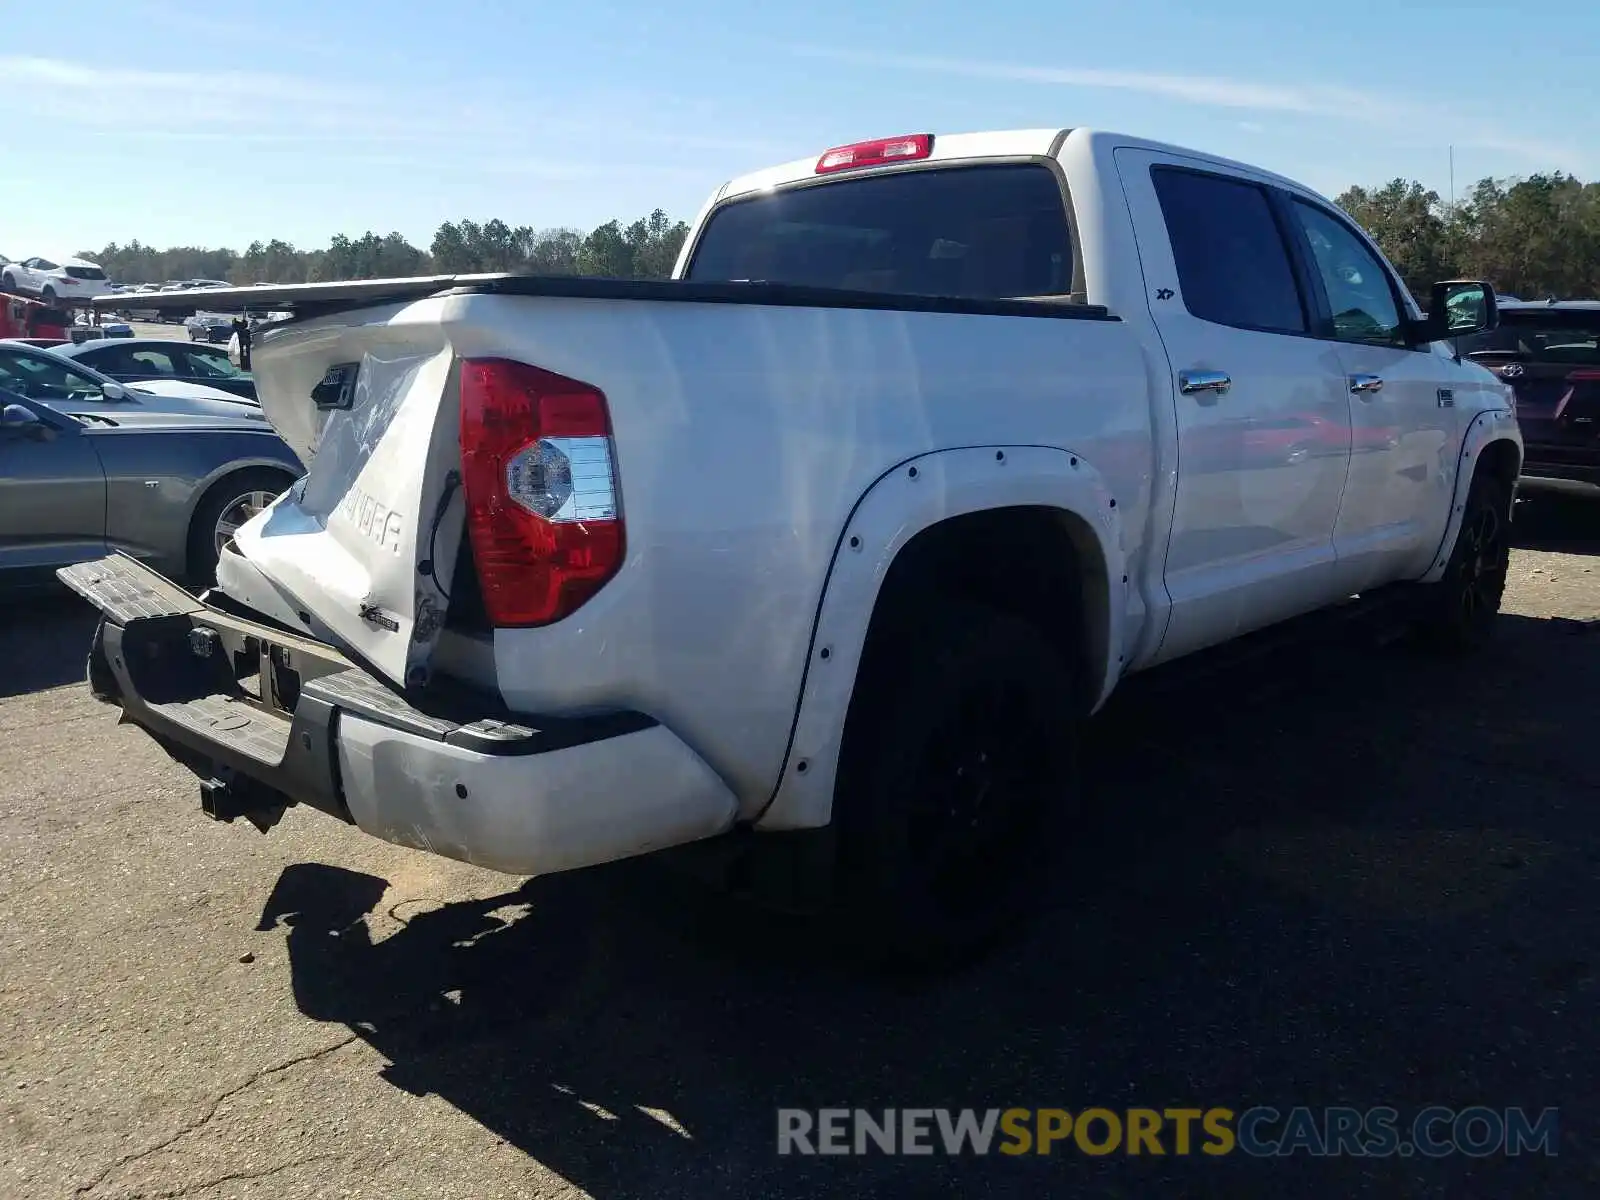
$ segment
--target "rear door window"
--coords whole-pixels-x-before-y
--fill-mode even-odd
[[[696,281],[754,281],[888,293],[981,299],[1062,295],[1072,291],[1073,257],[1063,193],[1055,173],[1039,163],[914,170],[790,188],[727,204],[712,214],[695,248],[686,277]]]
[[[1309,327],[1306,307],[1296,282],[1289,251],[1266,191],[1256,184],[1240,179],[1175,168],[1155,167],[1153,180],[1167,229],[1186,308],[1193,316],[1222,325],[1273,332],[1305,334]]]

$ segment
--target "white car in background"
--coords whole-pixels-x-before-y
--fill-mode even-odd
[[[111,285],[105,271],[97,264],[81,259],[68,257],[57,259],[36,256],[19,262],[8,263],[0,271],[0,291],[37,295],[50,305],[65,302],[86,301],[95,296],[108,293]]]

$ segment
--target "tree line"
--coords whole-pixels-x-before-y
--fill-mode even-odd
[[[325,249],[304,250],[282,240],[256,241],[243,251],[180,246],[161,250],[134,242],[82,255],[101,264],[117,283],[160,282],[171,279],[215,278],[238,284],[289,283],[443,273],[506,271],[626,278],[667,277],[687,233],[687,225],[658,210],[625,226],[615,219],[586,232],[571,228],[539,229],[498,220],[444,222],[425,251],[398,233],[335,236]],[[1484,278],[1502,291],[1528,299],[1600,297],[1600,182],[1587,182],[1558,172],[1514,180],[1482,179],[1460,200],[1451,204],[1417,181],[1397,178],[1377,187],[1352,187],[1335,201],[1376,238],[1411,290],[1425,304],[1432,281],[1450,278]]]
[[[414,246],[398,231],[383,235],[370,231],[354,238],[340,233],[323,249],[301,249],[281,239],[253,242],[243,251],[187,246],[160,249],[134,241],[78,255],[100,264],[116,284],[161,283],[169,280],[216,279],[243,286],[259,282],[295,283],[440,274],[510,271],[619,278],[663,278],[669,275],[688,231],[687,223],[671,220],[662,209],[627,225],[613,219],[591,230],[510,226],[501,220],[444,222],[426,250]]]
[[[1569,174],[1536,174],[1523,180],[1481,180],[1460,200],[1452,204],[1418,182],[1397,178],[1378,188],[1350,188],[1336,202],[1375,238],[1417,299],[1425,304],[1432,281],[1454,278],[1487,279],[1498,290],[1527,300],[1600,298],[1600,182],[1584,183]]]

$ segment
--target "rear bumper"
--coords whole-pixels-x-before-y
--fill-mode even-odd
[[[140,563],[115,555],[59,571],[60,578],[101,610],[103,619],[87,664],[91,687],[201,778],[203,808],[221,820],[243,815],[265,829],[287,805],[304,804],[343,818],[376,837],[513,874],[549,873],[610,861],[709,837],[733,826],[735,799],[711,769],[670,731],[638,712],[555,719],[508,713],[495,695],[467,690],[412,703],[319,642],[209,606]],[[294,671],[298,682],[278,681],[285,713],[251,696],[240,683],[259,665],[270,689],[276,668]]]

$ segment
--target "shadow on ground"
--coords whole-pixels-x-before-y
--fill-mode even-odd
[[[1033,927],[983,963],[939,982],[870,977],[831,956],[803,925],[734,908],[643,863],[533,881],[487,900],[406,914],[403,930],[374,944],[361,918],[381,902],[385,880],[315,863],[286,868],[262,915],[262,928],[286,928],[297,1004],[312,1019],[345,1024],[385,1055],[394,1087],[437,1095],[595,1196],[973,1195],[1414,1196],[1593,1194],[1600,1175],[1581,1135],[1597,1109],[1596,978],[1600,798],[1583,731],[1600,721],[1600,638],[1572,638],[1547,621],[1506,616],[1498,646],[1470,662],[1427,659],[1349,628],[1200,684],[1132,693],[1092,727],[1090,774],[1099,818],[1082,828],[1079,866]],[[1561,1107],[1561,1156],[1508,1159],[1089,1157],[1067,1146],[1048,1158],[778,1158],[777,1106],[1154,1108],[1393,1104],[1407,1117],[1429,1104]]]
[[[86,657],[96,622],[96,611],[64,587],[55,592],[29,598],[0,600],[0,698],[83,681]]]
[[[1520,548],[1562,553],[1600,555],[1600,499],[1551,491],[1530,490],[1524,492],[1517,503],[1513,525],[1513,543]]]

